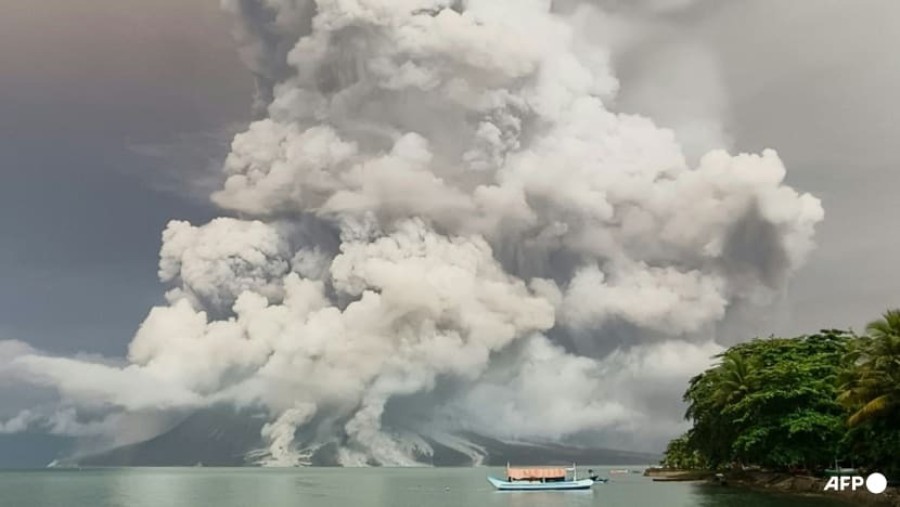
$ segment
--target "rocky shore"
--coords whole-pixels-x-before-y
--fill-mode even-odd
[[[652,478],[654,482],[683,482],[690,481],[711,480],[715,477],[715,473],[711,471],[697,470],[683,470],[655,468],[647,468],[643,475]]]
[[[643,474],[658,482],[689,481],[708,481],[715,482],[727,487],[741,487],[783,494],[792,494],[839,498],[848,502],[847,504],[877,507],[900,507],[900,491],[893,487],[881,494],[875,495],[862,488],[855,491],[833,492],[824,490],[827,478],[771,472],[755,471],[727,472],[721,475],[711,471],[650,468]]]
[[[882,494],[872,494],[863,487],[855,491],[849,491],[837,492],[824,490],[828,478],[770,472],[751,472],[745,471],[724,474],[728,485],[764,490],[781,493],[825,496],[845,500],[854,505],[860,505],[894,507],[900,507],[900,492],[895,488],[890,488]]]

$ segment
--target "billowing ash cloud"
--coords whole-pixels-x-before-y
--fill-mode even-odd
[[[785,169],[774,151],[736,156],[714,150],[690,166],[674,133],[643,117],[615,112],[619,83],[612,71],[610,50],[584,26],[583,19],[609,19],[610,2],[527,0],[233,0],[225,4],[238,15],[243,55],[259,78],[263,117],[235,137],[225,165],[226,183],[211,197],[229,216],[206,224],[170,223],[163,234],[159,275],[170,288],[168,305],[152,309],[131,344],[126,366],[20,352],[5,365],[20,378],[59,390],[61,408],[87,407],[108,413],[196,408],[222,402],[264,410],[269,419],[261,435],[269,444],[261,460],[275,464],[302,464],[320,446],[332,444],[343,464],[413,464],[436,441],[478,455],[460,436],[471,432],[509,440],[553,440],[651,448],[670,435],[681,414],[679,395],[687,378],[699,371],[730,337],[720,332],[733,317],[769,303],[812,249],[813,228],[824,216],[818,199],[784,186]],[[653,14],[689,3],[645,2]],[[4,422],[6,431],[26,425],[32,413]]]

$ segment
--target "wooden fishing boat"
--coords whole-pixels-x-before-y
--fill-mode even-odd
[[[568,467],[511,467],[507,464],[505,480],[492,477],[488,477],[488,481],[498,490],[507,491],[570,490],[582,490],[589,489],[596,483],[605,481],[598,478],[588,478],[578,479],[576,466]]]

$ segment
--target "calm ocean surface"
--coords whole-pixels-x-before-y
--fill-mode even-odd
[[[495,507],[577,507],[584,506],[629,507],[825,507],[843,505],[818,498],[780,497],[694,483],[655,483],[637,474],[613,475],[611,481],[585,492],[496,492],[484,479],[489,473],[502,474],[502,469],[480,468],[390,468],[344,469],[316,468],[298,469],[146,468],[136,469],[116,469],[0,471],[0,506],[5,507],[325,507],[453,507],[462,506]]]

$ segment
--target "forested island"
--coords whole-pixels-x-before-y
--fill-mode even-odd
[[[889,310],[879,319],[868,324],[863,334],[839,330],[823,330],[819,333],[792,338],[773,337],[757,339],[734,346],[719,356],[718,364],[690,380],[684,399],[688,406],[686,417],[693,425],[689,431],[669,443],[662,464],[668,468],[695,470],[725,470],[757,468],[781,472],[818,475],[835,466],[855,467],[862,473],[879,471],[894,481],[900,476],[900,310]]]

